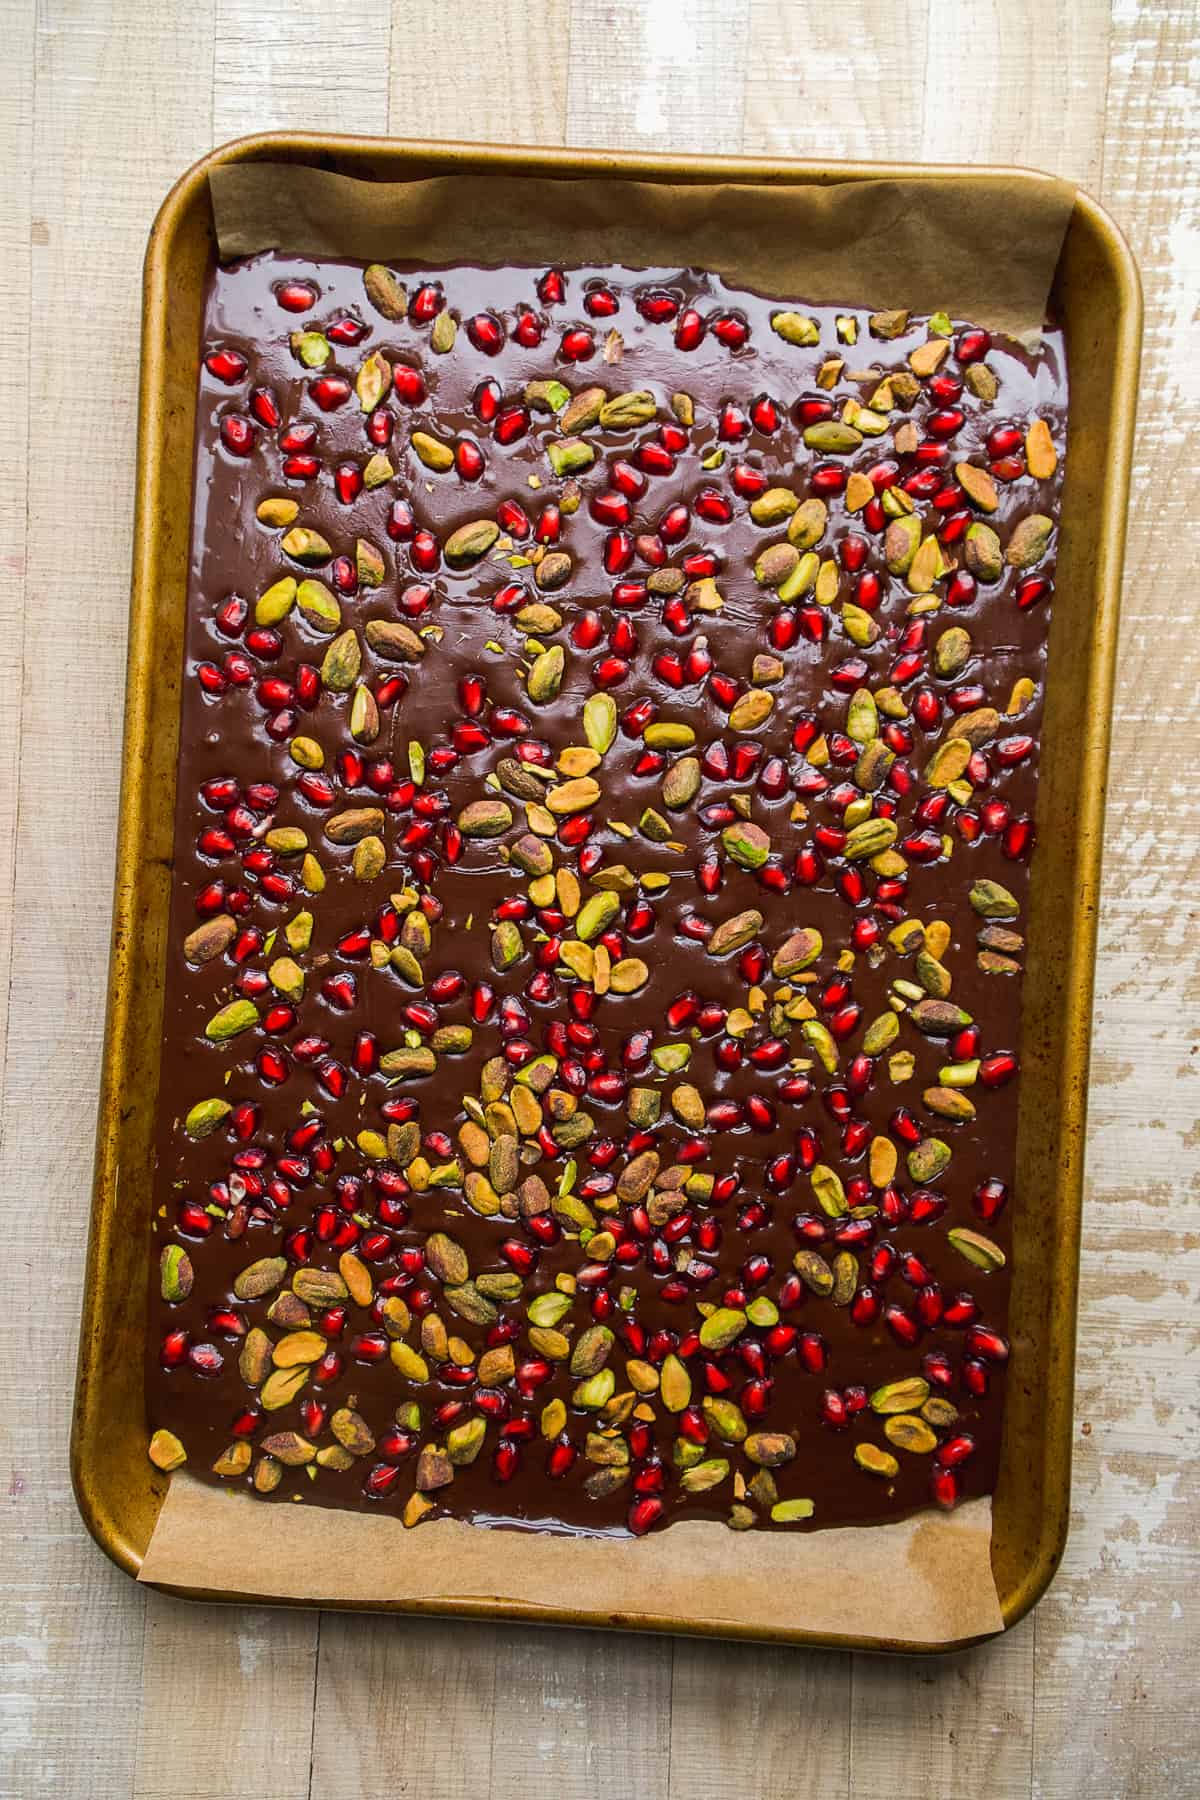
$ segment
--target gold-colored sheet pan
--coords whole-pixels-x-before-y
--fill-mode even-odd
[[[147,1461],[142,1387],[153,1142],[171,865],[199,340],[205,280],[217,257],[207,176],[218,165],[252,159],[299,162],[370,180],[404,180],[448,173],[612,177],[679,183],[823,184],[939,174],[967,184],[1003,176],[1014,192],[1042,178],[1026,171],[624,155],[277,133],[244,139],[214,152],[188,172],[167,197],[151,234],[145,269],[141,390],[124,749],[107,1019],[71,1453],[75,1493],[87,1527],[107,1554],[131,1575],[140,1569],[167,1482]],[[1141,339],[1141,289],[1129,250],[1107,214],[1082,193],[1076,200],[1052,290],[1052,305],[1066,328],[1071,393],[1066,484],[1050,644],[1050,667],[1030,911],[1031,951],[1025,986],[1009,1381],[1002,1469],[994,1507],[992,1563],[1005,1624],[1013,1625],[1044,1592],[1061,1558],[1068,1523],[1076,1308],[1089,1040],[1106,776],[1126,510]],[[617,1618],[482,1600],[423,1603],[408,1609],[675,1632],[705,1631],[702,1622],[630,1611]],[[914,1647],[877,1638],[823,1638],[797,1630],[787,1641],[850,1644],[873,1651]],[[234,1592],[205,1592],[200,1598],[238,1600]]]

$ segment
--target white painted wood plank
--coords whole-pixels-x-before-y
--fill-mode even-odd
[[[685,1640],[676,1643],[671,1712],[670,1800],[785,1800],[806,1795],[839,1796],[849,1792],[851,1659],[848,1655]]]
[[[1188,898],[1200,828],[1200,800],[1188,771],[1195,758],[1200,663],[1193,584],[1183,546],[1193,534],[1194,436],[1200,352],[1195,320],[1200,286],[1200,132],[1197,128],[1196,15],[1186,4],[1114,5],[1101,196],[1130,237],[1146,286],[1146,321],[1139,431],[1134,462],[1099,951],[1083,1267],[1072,1528],[1063,1569],[1037,1612],[1035,1794],[1039,1800],[1079,1800],[1096,1793],[1153,1796],[1191,1793],[1200,1763],[1200,1732],[1192,1699],[1200,1677],[1200,1633],[1195,1596],[1200,1567],[1196,1466],[1195,1318],[1200,1292],[1200,1239],[1195,1222],[1200,1183],[1200,914]]]
[[[574,0],[571,10],[571,46],[566,141],[570,145],[667,153],[736,153],[741,149],[750,0]]]
[[[78,1795],[127,1800],[140,1702],[143,1597],[91,1544],[74,1509],[67,1470],[67,1433],[85,1239],[105,976],[122,696],[137,383],[141,261],[150,221],[169,182],[206,144],[210,129],[211,14],[206,0],[160,15],[99,0],[41,0],[34,33],[27,8],[7,8],[5,50],[13,72],[36,70],[32,163],[31,300],[21,321],[24,352],[5,373],[28,379],[29,551],[21,597],[24,629],[14,915],[25,923],[14,946],[0,1157],[1,1230],[13,1289],[1,1321],[0,1408],[8,1505],[0,1555],[5,1612],[3,1776],[12,1795]]]
[[[775,0],[751,0],[746,81],[744,151],[753,153],[830,161],[838,158],[914,160],[917,154],[927,52],[926,5],[882,6],[870,0],[839,0],[835,5],[778,5]]]
[[[296,0],[215,0],[213,78],[213,141],[217,144],[253,132],[284,129],[385,135],[387,129],[391,0],[340,0],[336,6],[311,6]]]
[[[551,144],[563,141],[573,9],[568,0],[539,0],[539,4],[519,4],[514,0],[481,8],[474,0],[393,0],[390,48],[390,109],[388,129],[393,136],[425,140],[455,139],[506,144]]]

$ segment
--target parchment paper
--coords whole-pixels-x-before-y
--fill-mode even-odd
[[[892,1639],[915,1644],[951,1642],[1003,1629],[989,1562],[991,1502],[968,1502],[951,1514],[922,1514],[896,1525],[815,1532],[732,1532],[717,1522],[683,1522],[639,1540],[567,1537],[479,1528],[451,1519],[431,1520],[407,1532],[393,1516],[348,1513],[301,1502],[287,1508],[212,1488],[175,1473],[139,1577],[142,1581],[332,1604],[494,1598],[596,1613],[600,1622],[638,1613],[708,1623],[715,1628],[789,1630]]]
[[[556,262],[706,268],[779,299],[928,311],[939,309],[1032,342],[1038,337],[1075,189],[1045,177],[1015,185],[1001,177],[970,185],[940,176],[811,187],[454,175],[406,183],[371,183],[291,164],[245,163],[214,170],[210,177],[220,256],[225,260],[273,247],[292,253],[437,265]],[[726,1627],[891,1639],[916,1645],[959,1641],[1004,1629],[990,1563],[991,1500],[880,1527],[736,1534],[713,1522],[681,1522],[639,1541],[500,1532],[442,1518],[406,1532],[397,1518],[298,1504],[282,1509],[174,1475],[139,1577],[160,1584],[333,1604],[490,1597],[617,1617],[646,1613]]]
[[[276,247],[296,254],[401,260],[426,264],[579,263],[703,267],[772,297],[926,311],[942,310],[1029,341],[1040,333],[1053,274],[1076,195],[1072,184],[1035,176],[1017,185],[1001,176],[969,185],[948,177],[850,182],[821,187],[747,184],[693,185],[621,180],[455,175],[405,183],[373,183],[297,165],[250,162],[215,169],[210,179],[221,260]]]

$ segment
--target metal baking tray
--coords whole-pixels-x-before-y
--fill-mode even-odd
[[[139,1571],[167,1483],[146,1459],[143,1384],[152,1158],[170,885],[200,328],[206,278],[217,260],[207,176],[222,163],[267,159],[305,163],[365,179],[417,179],[445,173],[609,177],[694,183],[823,184],[940,174],[967,185],[1002,175],[1014,191],[1043,178],[1017,169],[641,156],[277,133],[241,139],[198,162],[169,193],[151,232],[145,269],[136,502],[122,782],[106,1030],[71,1452],[73,1485],[83,1518],[102,1550],[131,1575]],[[1089,1045],[1105,794],[1127,498],[1141,344],[1141,288],[1132,256],[1112,221],[1089,197],[1078,195],[1052,289],[1052,305],[1066,328],[1070,385],[1069,437],[1037,818],[1041,846],[1032,866],[1030,955],[1025,985],[1011,1329],[1013,1347],[1000,1478],[995,1497],[992,1560],[1004,1621],[1014,1625],[1045,1591],[1061,1558],[1068,1528],[1075,1335]],[[611,1622],[591,1614],[483,1600],[430,1602],[408,1609],[592,1625]],[[698,1620],[634,1613],[621,1616],[625,1628],[670,1631],[705,1630]],[[914,1649],[875,1638],[839,1640],[866,1649]],[[237,1601],[246,1597],[226,1590],[194,1597]],[[828,1642],[797,1630],[789,1642]]]

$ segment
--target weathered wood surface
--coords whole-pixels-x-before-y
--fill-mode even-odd
[[[420,1795],[434,1799],[705,1800],[806,1795],[970,1797],[1183,1796],[1198,1789],[1194,1324],[1200,1242],[1192,1214],[1200,1169],[1200,915],[1194,903],[1200,642],[1191,562],[1200,247],[1195,10],[1166,0],[917,0],[904,7],[757,0],[345,1],[333,8],[280,0],[0,0],[6,71],[0,91],[0,685],[0,1050],[4,1071],[0,1180],[7,1295],[0,1317],[6,1528],[0,1539],[5,1645],[0,1661],[0,1796],[159,1800]],[[1000,1643],[945,1664],[348,1616],[200,1608],[137,1590],[87,1540],[70,1500],[65,1442],[84,1247],[114,832],[132,492],[139,266],[150,218],[171,180],[211,143],[267,126],[642,148],[1033,163],[1082,181],[1108,205],[1131,238],[1147,283],[1148,331],[1123,630],[1096,1015],[1072,1537],[1063,1571],[1037,1612]]]

